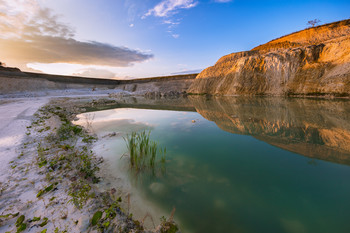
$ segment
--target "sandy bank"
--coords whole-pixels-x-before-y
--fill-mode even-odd
[[[127,232],[146,232],[139,221],[134,221],[122,207],[129,206],[124,198],[127,192],[121,187],[112,188],[106,174],[97,171],[101,164],[102,160],[95,156],[91,148],[94,138],[85,133],[83,129],[72,126],[66,119],[73,119],[79,109],[69,104],[69,98],[60,98],[42,108],[45,104],[49,103],[50,98],[26,98],[22,99],[0,99],[1,118],[0,129],[0,180],[1,184],[0,197],[0,232],[14,232],[22,228],[26,232],[52,232],[56,231],[63,232],[95,232],[109,230],[116,232],[127,230]],[[92,224],[92,218],[99,210],[103,214],[94,227]],[[123,195],[124,202],[118,198]],[[90,102],[95,98],[90,97]],[[77,95],[73,98],[77,101]],[[65,132],[62,129],[69,128]],[[19,219],[23,220],[18,223]]]

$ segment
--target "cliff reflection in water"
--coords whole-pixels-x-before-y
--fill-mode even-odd
[[[251,135],[258,139],[278,147],[312,158],[325,160],[350,165],[350,103],[346,100],[333,100],[311,99],[289,98],[245,97],[218,97],[206,98],[202,96],[189,96],[189,100],[200,114],[205,118],[216,123],[218,127],[228,132],[239,134]]]

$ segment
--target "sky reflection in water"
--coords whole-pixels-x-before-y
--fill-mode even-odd
[[[342,131],[344,136],[348,131],[347,125],[336,125],[334,119],[327,129],[327,114],[322,113],[322,124],[317,121],[318,113],[311,109],[314,115],[304,117],[300,122],[295,118],[290,118],[284,114],[273,117],[267,115],[275,111],[275,105],[268,106],[254,103],[250,106],[256,109],[263,108],[265,114],[247,115],[241,111],[232,113],[210,108],[196,108],[199,113],[190,112],[135,109],[127,108],[96,112],[93,125],[95,131],[101,135],[111,132],[129,133],[133,131],[148,129],[152,130],[151,138],[167,149],[167,175],[157,177],[139,176],[136,182],[132,181],[146,197],[169,213],[176,206],[176,217],[185,232],[350,232],[350,227],[348,223],[350,204],[350,183],[348,177],[350,177],[346,147],[338,142],[340,149],[333,148],[326,138],[330,138],[331,132],[326,137],[321,129],[335,132]],[[114,149],[124,154],[125,148],[121,148],[119,142],[119,147]],[[309,150],[324,151],[324,153],[313,153]],[[287,107],[290,116],[293,108]],[[241,110],[248,106],[240,104]],[[345,136],[337,141],[346,140]],[[303,156],[293,152],[301,152]],[[287,105],[294,106],[292,102]],[[285,150],[292,147],[291,151]],[[320,159],[334,161],[329,162]]]

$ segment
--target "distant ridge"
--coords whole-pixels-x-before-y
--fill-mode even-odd
[[[117,91],[123,90],[131,92],[137,91],[138,93],[149,92],[177,92],[181,93],[186,91],[197,75],[197,74],[176,75],[134,79],[128,80],[107,79],[71,76],[47,74],[42,73],[24,72],[21,71],[17,68],[11,68],[0,66],[0,95],[7,94],[44,91],[57,90],[80,89],[86,89],[94,90],[98,89],[103,90],[111,90],[111,94],[113,89]]]
[[[258,46],[252,49],[252,51],[257,50],[266,50],[282,48],[289,48],[310,45],[321,43],[332,39],[337,38],[344,36],[349,35],[350,31],[350,19],[338,21],[317,26],[308,28],[282,36],[278,38],[272,40],[267,43]]]

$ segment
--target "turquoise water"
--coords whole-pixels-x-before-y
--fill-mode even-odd
[[[147,129],[151,130],[151,138],[167,149],[166,173],[155,177],[139,174],[137,180],[130,174],[130,180],[149,200],[158,205],[168,213],[175,207],[175,217],[183,232],[300,232],[350,232],[350,168],[348,164],[348,129],[345,123],[349,119],[344,108],[339,110],[343,115],[335,120],[334,104],[330,115],[326,112],[318,112],[311,108],[299,121],[291,112],[305,111],[305,104],[292,109],[295,103],[288,103],[279,111],[280,106],[255,103],[250,105],[238,103],[240,112],[236,108],[232,109],[237,102],[230,102],[229,107],[220,110],[211,108],[212,104],[202,109],[196,108],[198,112],[151,110],[126,108],[96,112],[96,119],[108,119],[101,128],[110,130],[121,129],[126,133]],[[251,111],[242,112],[252,107],[263,110],[264,114]],[[324,104],[319,107],[324,111]],[[121,120],[125,123],[118,125]]]

